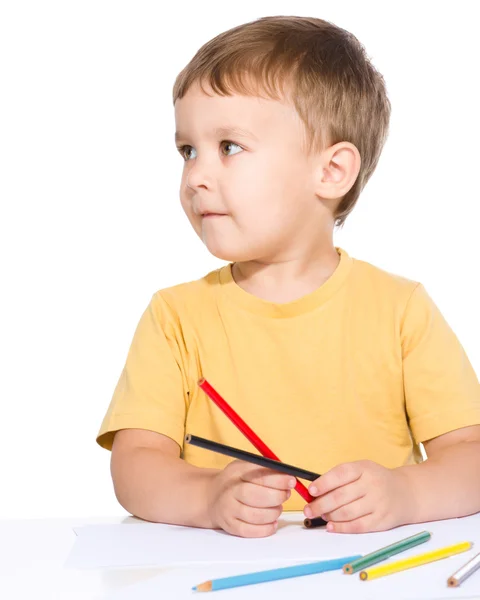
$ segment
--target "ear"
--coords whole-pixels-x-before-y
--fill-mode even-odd
[[[343,197],[352,187],[357,179],[361,164],[361,159],[360,154],[356,146],[348,142],[340,142],[328,148],[322,152],[321,158],[318,168],[318,177],[316,183],[315,191],[318,196],[324,199],[334,200]]]

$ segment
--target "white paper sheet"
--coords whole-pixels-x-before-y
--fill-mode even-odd
[[[216,600],[226,600],[244,598],[251,600],[264,600],[269,597],[278,600],[290,600],[301,597],[342,600],[385,599],[391,600],[480,598],[480,574],[474,575],[459,588],[447,588],[446,583],[447,578],[462,565],[466,557],[470,558],[473,553],[469,552],[434,563],[367,582],[360,581],[358,574],[354,575],[345,575],[340,571],[319,574],[247,586],[214,592],[212,597]],[[139,583],[135,583],[107,596],[104,600],[157,600],[161,599],[190,600],[203,598],[207,600],[212,596],[192,591],[192,587],[207,580],[261,570],[258,564],[243,565],[192,566],[187,568],[179,568]]]
[[[218,531],[149,523],[110,525],[90,525],[76,529],[77,537],[65,566],[72,568],[98,568],[140,566],[169,566],[223,563],[261,563],[266,564],[280,561],[305,562],[359,554],[365,554],[424,530],[432,532],[432,539],[408,552],[416,554],[463,541],[472,541],[475,545],[473,550],[480,551],[480,514],[463,518],[404,526],[390,531],[367,534],[331,534],[322,529],[304,529],[301,513],[293,520],[282,520],[277,533],[270,537],[258,539],[240,538]],[[460,558],[461,563],[468,553],[464,553]],[[402,557],[410,555],[402,552]]]

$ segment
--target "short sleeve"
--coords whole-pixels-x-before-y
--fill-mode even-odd
[[[183,447],[187,400],[188,396],[181,366],[180,354],[174,332],[175,328],[172,323],[172,317],[169,313],[158,292],[153,297],[142,315],[136,328],[126,361],[97,437],[98,444],[104,448],[111,450],[115,432],[121,429],[136,428],[149,430],[166,435]]]
[[[411,430],[416,442],[419,443],[465,426],[480,424],[480,386],[473,368],[461,344],[441,313],[426,291],[422,284],[417,284],[407,303],[401,328],[402,357],[406,408]]]

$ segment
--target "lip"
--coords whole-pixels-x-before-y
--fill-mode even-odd
[[[201,215],[203,219],[208,218],[215,218],[224,216],[228,216],[226,214],[220,213],[205,213]]]

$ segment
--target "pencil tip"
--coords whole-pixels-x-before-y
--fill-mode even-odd
[[[199,592],[205,592],[212,591],[212,587],[213,587],[212,581],[208,581],[197,585],[194,589]]]

